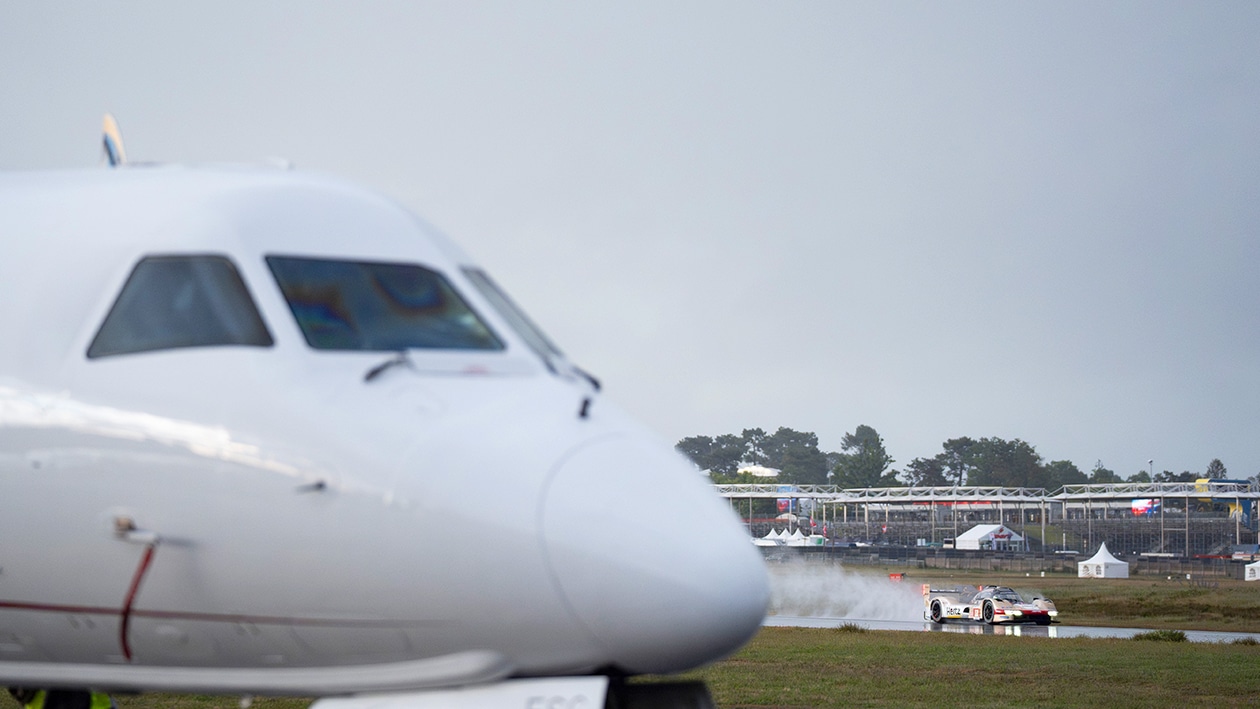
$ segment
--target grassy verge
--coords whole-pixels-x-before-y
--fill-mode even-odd
[[[728,708],[869,707],[1051,707],[1254,706],[1260,689],[1260,646],[1235,644],[1154,642],[1114,639],[1058,639],[885,631],[853,632],[790,628],[765,628],[744,650],[724,661],[688,676],[706,681],[719,706]]]

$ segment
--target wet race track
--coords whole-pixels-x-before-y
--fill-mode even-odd
[[[1011,635],[1029,637],[1049,637],[1056,638],[1079,637],[1104,638],[1128,638],[1139,633],[1150,632],[1150,629],[1073,626],[1057,624],[1048,626],[1040,626],[1033,624],[1006,624],[989,626],[983,623],[967,621],[956,621],[938,625],[929,621],[875,620],[856,618],[812,617],[777,615],[771,615],[764,620],[763,627],[792,627],[833,628],[850,623],[874,630],[894,630],[928,632],[949,632],[991,635]],[[1187,639],[1194,642],[1231,642],[1238,639],[1251,638],[1260,641],[1260,633],[1204,631],[1184,630]]]
[[[1077,626],[1067,623],[1044,626],[1033,624],[1001,624],[992,626],[967,620],[958,620],[939,625],[924,619],[924,602],[920,584],[895,582],[886,575],[871,573],[856,573],[838,565],[783,563],[769,566],[772,590],[771,609],[762,626],[833,628],[849,623],[875,630],[969,633],[983,635],[1066,638],[1079,637],[1102,638],[1128,638],[1151,629]],[[1260,633],[1183,630],[1188,640],[1196,642],[1231,642],[1238,639],[1252,638],[1260,642]],[[1045,596],[1037,586],[1039,579],[1028,577],[1016,590],[1026,597]]]

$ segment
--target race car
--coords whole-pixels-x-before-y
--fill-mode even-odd
[[[948,589],[932,589],[929,584],[923,584],[925,618],[939,624],[951,619],[959,620],[966,619],[989,624],[1006,623],[1035,623],[1039,625],[1050,625],[1059,614],[1054,602],[1046,598],[1036,597],[1029,601],[1024,601],[1017,592],[1008,587],[988,585],[980,586],[974,592],[968,588]]]

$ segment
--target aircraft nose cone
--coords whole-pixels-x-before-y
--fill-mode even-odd
[[[607,439],[578,448],[560,463],[552,478],[541,511],[548,562],[560,592],[574,615],[607,654],[609,663],[633,673],[681,671],[723,657],[743,645],[760,627],[769,599],[769,583],[762,560],[728,506],[686,462],[672,450],[628,437]]]

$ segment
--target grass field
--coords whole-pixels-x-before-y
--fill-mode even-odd
[[[870,707],[1195,707],[1256,706],[1260,701],[1260,646],[1248,645],[1075,638],[1061,639],[886,631],[850,632],[834,629],[765,628],[747,647],[728,660],[687,676],[705,680],[718,705],[725,708]]]
[[[764,628],[743,650],[726,660],[685,676],[706,681],[719,706],[729,708],[787,709],[853,706],[884,707],[1221,707],[1260,705],[1260,645],[1117,639],[1051,638],[837,629]],[[1066,575],[1027,577],[1022,574],[921,570],[907,575],[902,584],[969,584],[996,583],[1047,595],[1057,602],[1064,624],[1260,632],[1260,584],[1223,579],[1200,584],[1180,579],[1141,577],[1108,580],[1082,579]],[[239,709],[237,697],[152,694],[116,697],[120,709]],[[297,698],[257,698],[253,709],[304,709],[310,700]],[[885,589],[887,571],[874,568],[858,572]],[[0,709],[17,709],[16,703],[0,692]]]

